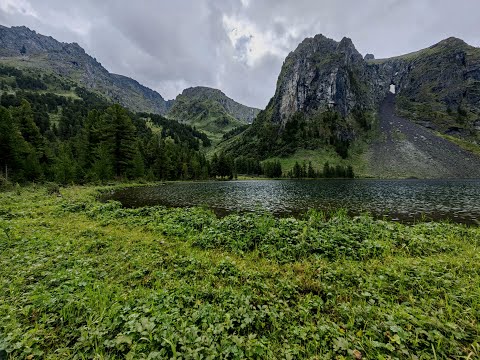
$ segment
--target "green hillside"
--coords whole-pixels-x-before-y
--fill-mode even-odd
[[[167,114],[168,117],[193,126],[203,131],[216,143],[222,139],[223,135],[238,127],[251,123],[260,110],[240,104],[229,98],[219,90],[205,87],[196,87],[184,90],[175,100],[173,105]]]

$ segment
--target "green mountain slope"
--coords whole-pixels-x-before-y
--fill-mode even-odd
[[[131,112],[117,104],[113,104],[98,94],[77,86],[74,82],[53,74],[38,74],[33,69],[23,70],[0,65],[0,189],[11,186],[12,182],[53,181],[65,184],[95,181],[109,181],[116,178],[142,179],[205,179],[209,177],[209,165],[203,154],[199,151],[202,146],[209,146],[210,142],[206,135],[189,126],[156,114]]]
[[[212,139],[217,141],[221,139],[223,135],[233,129],[252,122],[260,110],[242,105],[227,97],[224,93],[219,90],[205,87],[195,87],[184,90],[175,100],[173,105],[167,114],[167,117],[195,126],[198,129],[206,132]]]
[[[122,105],[133,111],[141,111],[162,114],[166,114],[168,105],[161,95],[130,78],[123,76],[109,73],[96,59],[90,56],[76,43],[69,44],[59,42],[51,37],[41,35],[25,27],[9,27],[0,26],[0,64],[12,66],[24,70],[32,70],[37,74],[49,76],[53,74],[69,80],[75,84],[100,94],[108,100]]]
[[[480,144],[480,49],[470,46],[458,39],[450,38],[424,50],[390,59],[374,60],[370,55],[366,61],[358,52],[349,38],[345,38],[338,42],[317,34],[314,38],[305,39],[286,59],[279,76],[275,94],[265,109],[257,117],[252,126],[240,134],[221,143],[220,149],[233,156],[245,156],[261,159],[279,159],[291,164],[295,158],[309,154],[310,158],[333,163],[354,165],[357,175],[381,177],[465,177],[480,176],[480,171],[466,171],[470,164],[480,164],[478,157],[470,151]],[[413,156],[382,158],[382,166],[373,163],[378,157],[371,154],[382,149],[378,143],[391,136],[382,125],[391,122],[390,117],[400,115],[398,123],[413,122],[422,127],[410,127],[407,134],[401,129],[392,135],[409,138]],[[391,85],[395,85],[397,94],[390,101],[390,106],[396,106],[396,115],[391,112],[378,113],[378,109],[383,106]],[[437,147],[415,144],[424,128],[433,138],[426,136],[432,144],[441,144]],[[409,151],[404,147],[389,145],[388,149],[392,151]],[[460,171],[451,170],[452,166],[464,169]],[[394,171],[399,166],[403,171]],[[318,161],[317,168],[323,165]],[[403,159],[401,164],[396,160]]]

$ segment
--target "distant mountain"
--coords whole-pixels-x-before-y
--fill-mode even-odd
[[[186,123],[206,132],[214,139],[219,139],[222,135],[235,128],[243,125],[252,123],[260,110],[243,105],[235,101],[228,97],[220,90],[206,87],[193,87],[184,90],[182,94],[178,95],[167,114],[167,117]]]
[[[362,57],[350,39],[344,38],[338,42],[321,35],[306,39],[286,58],[277,82],[276,92],[266,108],[257,117],[252,126],[236,137],[222,144],[222,149],[235,156],[241,155],[263,159],[294,156],[300,150],[316,151],[330,161],[363,166],[354,173],[381,177],[465,177],[480,176],[480,159],[474,153],[480,153],[480,50],[456,38],[450,38],[421,51],[389,59],[375,60],[373,55]],[[398,151],[403,156],[375,156],[374,151]],[[424,135],[422,128],[406,126],[410,121],[429,129],[432,137]],[[387,147],[377,146],[384,141],[390,141]],[[387,96],[391,87],[397,94]],[[418,141],[436,145],[423,146]]]
[[[127,77],[110,73],[94,58],[85,53],[84,49],[75,43],[62,43],[49,36],[39,34],[23,26],[11,28],[0,26],[0,64],[8,65],[27,70],[32,68],[38,74],[45,74],[54,73],[70,80],[74,83],[103,95],[108,100],[119,103],[133,111],[138,111],[162,114],[167,112],[168,104],[159,93],[140,84],[136,81]]]

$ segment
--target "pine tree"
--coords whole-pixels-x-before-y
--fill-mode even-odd
[[[331,178],[333,175],[328,161],[324,163],[323,172],[323,177],[327,178]]]
[[[130,178],[139,178],[144,176],[145,174],[145,166],[143,158],[141,152],[137,148],[137,150],[134,155],[132,162],[132,166],[130,169],[129,174],[128,174]]]
[[[296,161],[293,168],[293,177],[296,178],[301,178],[302,176],[302,168],[300,164]]]
[[[108,151],[110,155],[115,175],[119,177],[125,175],[128,168],[132,166],[133,159],[136,152],[136,129],[126,110],[118,105],[113,105],[106,110],[104,114],[100,118],[100,125],[98,129],[98,135],[103,146],[103,151]]]
[[[70,147],[63,143],[59,148],[59,153],[54,165],[55,181],[63,184],[67,184],[72,182],[75,180],[76,166]]]
[[[9,111],[1,105],[0,108],[0,173],[3,173],[4,177],[8,178],[10,170],[10,178],[12,174],[12,171],[18,168],[19,157],[18,150],[20,137],[21,137],[13,122]]]
[[[313,162],[309,161],[307,177],[310,178],[315,178],[316,176],[315,170],[313,168],[312,163]]]
[[[101,143],[97,148],[95,154],[95,160],[92,167],[92,173],[91,177],[97,180],[104,181],[112,179],[113,175],[114,175],[113,160],[111,155],[111,151],[107,143]]]
[[[353,178],[355,177],[353,167],[350,165],[348,165],[346,173],[346,177],[349,178]]]
[[[43,141],[41,134],[39,129],[35,123],[34,118],[34,114],[32,108],[30,104],[27,100],[23,99],[19,108],[14,108],[12,114],[14,119],[18,125],[21,134],[24,139],[28,142],[33,145],[36,150],[41,150]]]

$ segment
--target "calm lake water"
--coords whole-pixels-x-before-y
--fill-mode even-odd
[[[205,206],[212,209],[220,216],[233,212],[269,211],[278,216],[297,216],[311,209],[325,210],[329,211],[344,208],[354,215],[367,211],[378,217],[386,217],[397,221],[410,222],[423,218],[436,220],[445,219],[457,222],[480,224],[480,180],[257,180],[259,181],[197,182],[175,182],[153,187],[143,187],[118,190],[106,195],[105,199],[119,200],[125,207],[138,207],[156,205],[175,207]]]

